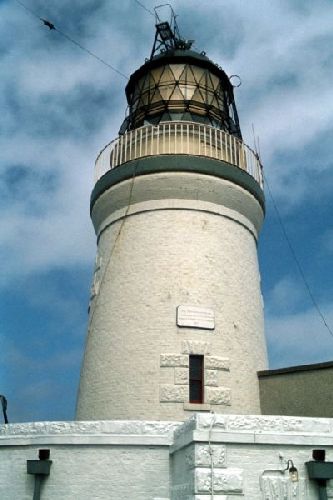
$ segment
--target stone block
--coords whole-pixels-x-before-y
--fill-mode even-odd
[[[189,383],[189,372],[188,368],[176,367],[174,370],[174,383],[178,385],[188,385]]]
[[[160,366],[163,367],[185,367],[189,365],[189,359],[187,355],[177,354],[161,354],[160,357]]]
[[[211,348],[211,344],[207,342],[201,341],[186,340],[182,341],[182,353],[190,355],[190,354],[199,355],[206,355],[210,353]]]
[[[175,368],[173,367],[161,367],[160,372],[160,384],[173,384],[174,382],[174,374]]]
[[[225,358],[214,356],[206,356],[205,359],[205,368],[210,369],[222,370],[226,370],[229,371],[230,369],[230,360],[229,358]]]
[[[219,381],[218,378],[219,372],[216,370],[205,370],[204,379],[204,384],[207,386],[215,386],[215,387],[219,385]]]
[[[192,486],[189,482],[185,482],[181,484],[172,485],[171,488],[171,500],[189,500],[195,497],[192,496],[193,493],[193,484]]]
[[[183,402],[187,400],[188,400],[188,385],[169,385],[165,384],[160,386],[160,402]]]
[[[214,405],[225,405],[230,406],[231,404],[231,390],[228,388],[217,388],[207,387],[206,392],[206,402],[207,402]]]
[[[196,444],[188,447],[186,451],[185,458],[188,468],[201,467],[211,467],[211,453],[213,460],[213,464],[215,468],[225,468],[227,464],[226,461],[226,447],[223,445],[214,445],[200,444]]]
[[[191,497],[191,500],[210,500],[210,494],[209,496],[205,495],[193,495],[195,496]],[[226,495],[215,495],[214,493],[214,500],[230,500],[230,495],[229,497]],[[233,498],[236,496],[238,496],[238,494],[233,494]],[[241,494],[239,494],[239,496],[244,496]]]
[[[243,490],[243,473],[242,469],[232,468],[226,469],[215,469],[213,476],[213,487],[214,493],[241,493]],[[211,470],[206,468],[197,468],[195,471],[195,493],[207,493],[211,492],[212,482]]]

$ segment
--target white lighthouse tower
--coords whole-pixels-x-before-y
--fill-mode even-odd
[[[226,73],[204,54],[191,50],[191,43],[182,40],[175,26],[165,23],[156,25],[155,43],[150,59],[132,74],[126,88],[129,112],[118,137],[103,149],[96,161],[96,181],[91,198],[91,215],[97,237],[98,246],[90,307],[88,332],[77,406],[77,420],[123,419],[168,420],[185,420],[194,411],[241,414],[260,413],[257,371],[266,369],[266,351],[263,327],[263,306],[257,257],[257,242],[264,215],[264,201],[261,165],[255,154],[243,143],[234,98],[233,87]]]

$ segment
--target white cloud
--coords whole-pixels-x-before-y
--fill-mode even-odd
[[[265,303],[265,307],[268,312],[272,312],[284,314],[296,309],[298,306],[302,305],[305,297],[307,298],[307,292],[303,284],[300,280],[296,281],[295,279],[288,276],[284,276],[278,281],[274,285],[268,294]]]
[[[266,332],[271,358],[270,368],[274,368],[300,364],[307,364],[331,360],[333,356],[333,337],[325,327],[317,311],[313,308],[304,312],[274,316],[268,315],[266,319]],[[322,310],[328,324],[333,326],[333,303],[328,303]]]
[[[274,368],[293,365],[314,363],[332,359],[333,355],[333,337],[323,322],[322,318],[314,305],[309,306],[310,298],[301,280],[296,280],[287,275],[276,282],[267,295],[265,303],[265,326],[271,362],[269,368]],[[320,303],[320,309],[329,327],[333,332],[333,302]]]

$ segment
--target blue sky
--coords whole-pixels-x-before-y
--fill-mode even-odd
[[[93,183],[93,165],[99,150],[116,136],[125,112],[124,79],[73,45],[55,31],[50,31],[13,1],[1,0],[0,5],[0,68],[0,131],[1,282],[0,392],[8,397],[8,413],[11,421],[73,419],[86,328],[88,298],[95,251],[95,239],[89,216],[89,198]],[[179,1],[172,2],[178,16],[178,24],[184,37],[197,40],[195,45],[230,74],[240,74],[243,85],[235,92],[244,140],[252,145],[252,123],[260,140],[260,147],[266,175],[291,241],[313,293],[329,324],[333,329],[333,274],[332,270],[333,242],[333,170],[332,166],[333,98],[331,81],[333,66],[333,4],[330,0],[305,1],[289,0]],[[265,300],[266,332],[271,368],[333,360],[333,338],[325,328],[311,302],[283,236],[267,192],[267,215],[259,246],[263,293]],[[26,5],[128,76],[149,56],[154,36],[154,19],[133,0],[118,2],[92,0],[45,2],[41,0],[25,0]],[[151,10],[154,5],[153,0],[141,0]]]

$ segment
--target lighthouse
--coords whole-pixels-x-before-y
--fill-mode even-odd
[[[88,330],[78,396],[76,419],[81,420],[185,420],[194,412],[210,412],[229,414],[260,414],[260,408],[257,372],[266,368],[266,349],[264,337],[263,309],[257,253],[257,243],[264,216],[264,202],[262,168],[258,156],[243,142],[234,97],[234,87],[223,69],[181,37],[175,23],[161,22],[156,25],[156,35],[150,58],[131,75],[126,87],[129,114],[120,128],[119,136],[107,145],[96,158],[95,183],[91,197],[91,216],[97,238],[97,253],[89,309]]]

